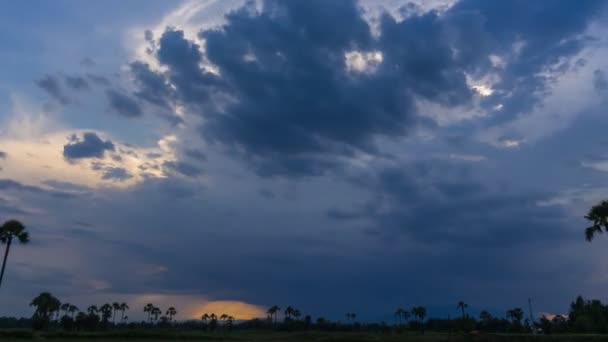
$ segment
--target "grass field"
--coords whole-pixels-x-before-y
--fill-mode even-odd
[[[346,332],[295,332],[239,331],[227,333],[178,332],[168,331],[129,331],[119,332],[70,334],[60,333],[32,333],[28,331],[0,331],[0,342],[21,342],[30,340],[37,341],[71,342],[90,341],[105,342],[138,341],[163,342],[176,341],[205,341],[212,342],[216,341],[253,342],[263,341],[276,342],[361,342],[384,341],[392,342],[407,341],[433,342],[438,341],[579,341],[608,341],[608,335],[559,335],[547,336],[543,335],[471,334],[450,334],[428,332],[424,335],[417,333],[406,333],[402,334],[388,333]]]

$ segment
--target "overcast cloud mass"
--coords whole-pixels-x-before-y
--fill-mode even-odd
[[[562,313],[577,294],[602,299],[608,280],[607,247],[602,239],[590,245],[583,240],[585,209],[606,196],[608,188],[607,118],[608,90],[608,12],[604,1],[367,0],[243,1],[112,1],[102,4],[61,1],[30,3],[9,2],[0,5],[0,181],[0,219],[17,218],[27,224],[33,243],[13,249],[0,297],[0,314],[30,315],[29,300],[44,289],[80,306],[111,301],[128,301],[136,319],[146,301],[177,308],[182,320],[213,310],[248,319],[262,314],[269,305],[293,305],[314,316],[340,319],[344,312],[355,312],[364,320],[390,320],[397,306],[427,305],[431,315],[448,315],[462,299],[476,312],[485,309],[500,314],[533,298],[536,312]]]

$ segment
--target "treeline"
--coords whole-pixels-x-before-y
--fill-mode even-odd
[[[459,301],[456,308],[460,311],[454,318],[427,318],[427,310],[421,306],[414,307],[409,310],[398,308],[394,313],[394,322],[363,323],[357,322],[357,313],[345,313],[345,321],[333,321],[320,317],[314,319],[311,315],[302,314],[299,310],[291,306],[286,307],[283,311],[276,304],[268,309],[266,318],[235,322],[235,318],[226,314],[205,313],[199,320],[175,321],[177,311],[173,306],[164,311],[150,303],[141,308],[147,318],[140,322],[130,322],[127,314],[130,307],[125,303],[109,303],[98,306],[92,305],[82,311],[71,303],[63,303],[48,292],[43,292],[29,303],[35,309],[31,319],[6,317],[0,317],[0,328],[32,328],[36,330],[91,331],[100,331],[114,329],[169,328],[188,330],[221,331],[227,332],[236,329],[261,329],[290,331],[307,330],[336,331],[373,331],[394,332],[409,331],[466,332],[477,331],[491,333],[540,333],[549,334],[572,333],[608,333],[608,306],[597,300],[586,300],[579,296],[571,303],[568,315],[545,316],[535,320],[530,316],[526,319],[524,310],[517,308],[506,311],[503,317],[495,316],[483,310],[477,318],[467,314],[468,304]],[[280,321],[279,313],[284,314]]]

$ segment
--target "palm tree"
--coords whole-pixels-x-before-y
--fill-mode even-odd
[[[43,292],[33,299],[30,305],[36,307],[35,311],[34,316],[45,321],[49,321],[52,316],[53,312],[60,310],[61,304],[59,300],[48,292]]]
[[[129,306],[125,303],[124,302],[120,304],[119,309],[121,312],[121,322],[123,322],[125,317],[125,311],[129,309]]]
[[[71,315],[72,319],[74,319],[74,315],[79,309],[75,305],[71,305],[71,303],[68,309],[68,311]]]
[[[274,323],[278,322],[277,321],[277,316],[278,312],[282,309],[276,305],[275,305],[271,307],[267,310],[267,313],[272,317],[274,317]]]
[[[93,305],[87,308],[87,312],[91,315],[96,314],[99,310],[97,306]]]
[[[154,308],[153,304],[149,303],[145,305],[143,310],[145,314],[146,312],[148,316],[148,321],[152,322],[151,321],[151,317],[152,309]]]
[[[63,303],[60,308],[63,312],[64,310],[64,314],[66,317],[71,306],[71,304],[67,303]]]
[[[301,315],[301,314],[300,310],[296,309],[295,308],[293,312],[293,316],[297,321]]]
[[[166,312],[166,314],[169,318],[169,321],[173,321],[173,317],[175,316],[177,312],[175,308],[174,307],[170,307]]]
[[[286,318],[291,318],[291,316],[294,312],[294,308],[290,306],[288,306],[284,311],[284,316],[285,314]]]
[[[507,318],[511,319],[514,324],[516,323],[520,325],[523,318],[524,314],[523,310],[520,308],[513,308],[515,309],[508,310],[506,314]]]
[[[157,307],[153,307],[151,311],[151,315],[153,315],[155,321],[158,321],[159,315],[163,314],[162,313],[161,309]]]
[[[468,306],[469,305],[462,301],[459,301],[457,305],[457,308],[461,309],[462,313],[462,318],[464,321],[465,317],[465,310]]]
[[[4,223],[0,228],[0,242],[6,245],[5,253],[0,274],[0,286],[1,286],[6,266],[6,264],[10,248],[13,238],[16,238],[20,243],[25,244],[29,242],[29,233],[24,229],[26,229],[22,223],[16,220],[9,220]]]
[[[111,304],[105,303],[107,304],[102,305],[99,310],[101,312],[103,321],[106,322],[108,322],[110,317],[112,316],[113,311],[113,307]]]
[[[207,324],[207,322],[210,318],[209,314],[206,313],[201,316],[201,321],[202,319],[204,323]]]
[[[121,307],[119,303],[118,302],[114,302],[113,304],[112,302],[113,316],[113,324],[115,324],[115,319],[117,311],[119,311]]]
[[[412,312],[413,316],[417,318],[419,322],[419,323],[423,323],[424,319],[426,315],[426,308],[422,307],[423,306],[420,306],[412,308]]]
[[[590,242],[592,241],[596,233],[601,233],[604,231],[608,231],[608,201],[602,201],[602,202],[594,206],[590,209],[588,213],[585,217],[587,220],[592,221],[592,226],[585,229],[586,240]]]

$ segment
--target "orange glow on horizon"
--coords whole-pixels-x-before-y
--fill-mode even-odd
[[[223,314],[231,315],[238,320],[242,320],[265,317],[266,315],[266,311],[263,307],[238,301],[211,301],[204,304],[198,309],[196,311],[191,318],[196,319],[200,319],[202,315],[206,313],[209,314],[214,313],[219,316]]]

